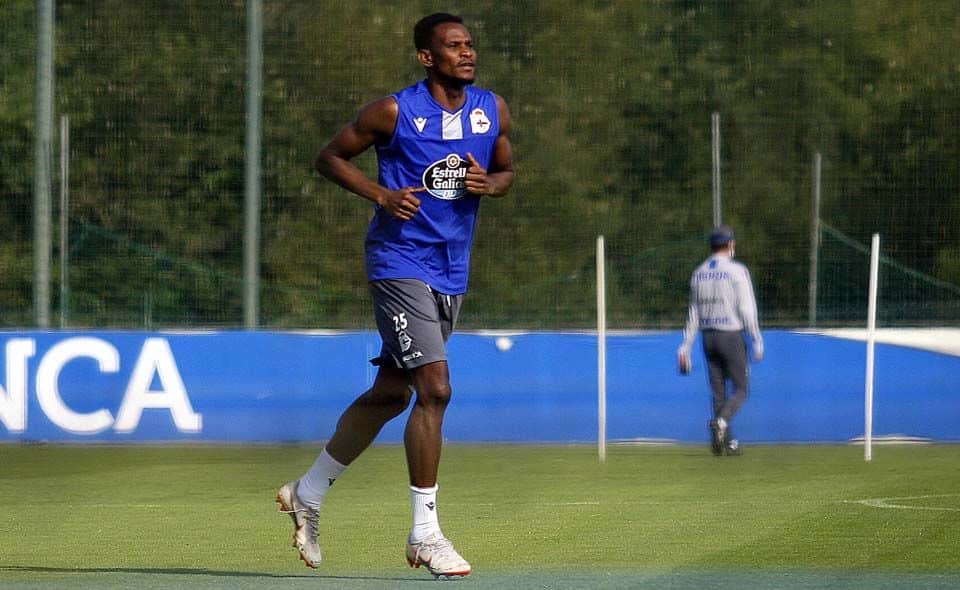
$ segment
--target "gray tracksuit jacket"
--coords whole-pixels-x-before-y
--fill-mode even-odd
[[[760,330],[756,303],[750,275],[746,267],[725,254],[714,254],[700,265],[692,274],[690,284],[690,299],[688,319],[684,332],[684,338],[680,351],[688,355],[699,330],[745,331],[750,335],[755,356],[763,356],[763,342]]]

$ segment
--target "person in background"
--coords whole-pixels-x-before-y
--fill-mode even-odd
[[[414,26],[414,45],[426,75],[424,80],[363,107],[355,119],[343,127],[319,153],[315,165],[320,174],[375,205],[366,237],[366,269],[378,329],[383,345],[378,357],[370,361],[379,368],[373,384],[344,411],[330,440],[304,476],[283,485],[276,496],[282,511],[291,515],[294,526],[294,544],[306,565],[317,568],[322,558],[318,541],[319,513],[326,494],[338,477],[373,441],[384,425],[412,405],[404,435],[413,519],[404,554],[410,566],[425,566],[435,577],[467,576],[472,568],[441,531],[438,515],[438,472],[442,442],[442,421],[452,393],[445,346],[456,324],[468,278],[471,248],[480,201],[505,195],[513,182],[512,151],[509,137],[510,115],[505,101],[493,92],[473,86],[477,55],[470,32],[458,16],[438,12],[423,18]],[[378,180],[367,177],[351,160],[373,147],[378,161]]]
[[[688,374],[692,367],[691,349],[698,333],[702,333],[702,342],[712,396],[713,417],[709,424],[712,441],[711,448],[714,455],[739,455],[742,451],[739,441],[734,437],[731,423],[747,398],[749,389],[749,370],[746,334],[751,339],[753,360],[758,363],[763,359],[764,347],[758,319],[757,305],[749,272],[746,266],[734,260],[736,242],[732,228],[721,224],[710,233],[711,256],[695,269],[691,277],[688,319],[683,334],[683,341],[678,350],[678,362],[681,373]]]

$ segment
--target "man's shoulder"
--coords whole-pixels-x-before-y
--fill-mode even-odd
[[[746,265],[740,261],[730,258],[726,264],[727,271],[739,281],[749,280],[750,274]]]
[[[741,271],[746,270],[746,266],[739,261],[731,257],[726,256],[722,256],[717,258],[718,262],[718,266],[728,271]]]
[[[471,85],[467,93],[472,96],[474,101],[478,102],[485,102],[497,106],[498,111],[501,106],[506,106],[506,101],[499,95],[492,90],[474,85]]]
[[[399,112],[398,102],[392,94],[375,100],[365,105],[362,108],[358,116],[357,123],[358,127],[362,127],[370,129],[378,133],[388,135],[392,134]]]
[[[733,272],[738,273],[746,272],[746,266],[735,259],[725,256],[710,256],[699,265],[693,272],[694,277],[701,273],[710,272],[725,272],[729,273]]]
[[[491,89],[480,86],[472,84],[468,88],[468,92],[474,92],[478,94],[492,97],[499,98],[499,96]]]
[[[424,93],[429,91],[424,80],[420,80],[420,81],[413,83],[396,91],[387,97],[400,98],[404,98]]]

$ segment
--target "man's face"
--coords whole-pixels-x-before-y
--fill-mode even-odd
[[[473,47],[472,37],[466,27],[458,23],[442,23],[434,28],[430,51],[421,50],[419,57],[424,66],[430,68],[441,77],[459,81],[465,84],[473,83],[476,63],[476,53]]]

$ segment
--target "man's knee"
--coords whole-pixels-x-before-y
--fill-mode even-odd
[[[381,368],[372,387],[359,398],[358,402],[363,405],[396,415],[402,413],[408,405],[411,399],[413,391],[410,381],[406,374],[399,370]]]
[[[414,377],[414,383],[417,393],[417,403],[422,405],[445,406],[449,403],[452,393],[447,366],[445,362],[437,362],[418,368]]]
[[[443,384],[436,383],[417,391],[418,403],[435,406],[446,406],[450,401],[452,394],[452,388],[449,383]]]

